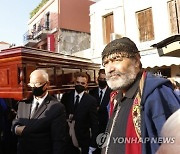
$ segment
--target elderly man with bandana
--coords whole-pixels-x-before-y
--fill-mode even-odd
[[[117,39],[109,43],[105,48],[102,53],[102,62],[105,68],[108,86],[116,92],[116,96],[114,96],[114,100],[111,105],[111,117],[108,123],[107,130],[106,135],[107,133],[106,143],[103,147],[102,152],[104,154],[154,154],[157,150],[160,144],[159,138],[162,127],[168,117],[179,108],[179,101],[177,97],[173,92],[172,86],[169,80],[155,76],[150,73],[143,70],[140,60],[140,56],[139,51],[135,43],[127,37],[122,37],[124,38]]]

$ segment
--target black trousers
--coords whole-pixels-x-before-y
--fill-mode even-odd
[[[81,146],[80,149],[74,146],[72,142],[72,140],[68,141],[68,143],[67,148],[65,153],[68,154],[88,154],[89,150],[89,146],[88,145],[84,146]]]

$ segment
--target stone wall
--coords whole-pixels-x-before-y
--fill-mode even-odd
[[[58,37],[58,43],[57,52],[65,54],[73,55],[72,54],[77,52],[80,51],[85,50],[90,48],[90,34],[82,32],[79,32],[67,30],[61,30],[60,35]]]

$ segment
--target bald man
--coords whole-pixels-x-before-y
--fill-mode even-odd
[[[165,140],[166,139],[168,138],[170,142],[168,143],[166,142],[162,143],[156,154],[180,154],[180,132],[179,134],[180,128],[180,109],[178,110],[168,118],[163,127],[161,132],[162,136],[162,138],[163,136]]]
[[[18,148],[17,153],[20,154],[64,154],[65,149],[66,133],[66,123],[65,110],[64,106],[53,97],[48,94],[49,78],[47,73],[43,70],[34,70],[30,75],[30,82],[28,85],[32,88],[32,92],[33,96],[31,99],[24,101],[19,102],[18,110],[16,119],[13,121],[12,130],[18,137]]]

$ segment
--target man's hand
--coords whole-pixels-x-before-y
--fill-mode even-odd
[[[18,126],[15,128],[15,132],[17,136],[18,134],[20,137],[22,133],[25,127],[26,126]]]
[[[88,154],[92,154],[96,149],[97,148],[89,147],[89,151]]]

